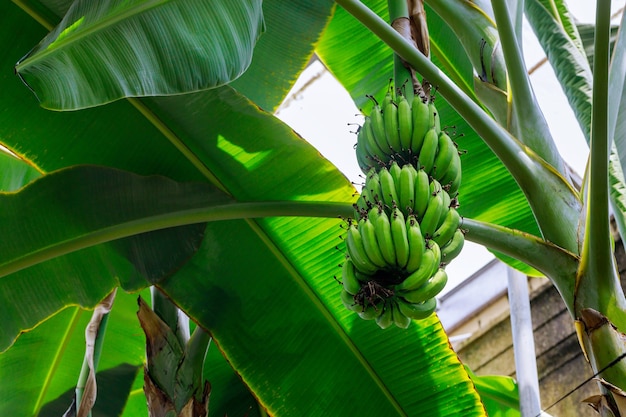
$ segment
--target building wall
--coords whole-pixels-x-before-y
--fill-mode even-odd
[[[585,359],[579,346],[572,319],[557,291],[546,279],[532,279],[528,280],[531,297],[531,311],[535,340],[535,344],[542,410],[555,417],[582,417],[599,415],[589,406],[582,401],[600,392],[595,381],[583,383],[594,374]],[[504,295],[463,323],[456,323],[454,329],[447,329],[452,340],[470,334],[472,336],[454,344],[459,356],[477,375],[506,375],[515,377],[515,366],[507,295]],[[626,258],[623,247],[619,241],[616,245],[616,253],[623,287],[626,267]],[[506,281],[505,275],[501,279]]]

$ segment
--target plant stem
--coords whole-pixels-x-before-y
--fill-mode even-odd
[[[573,313],[574,296],[574,284],[573,279],[575,275],[579,260],[576,255],[538,237],[521,231],[472,219],[464,218],[461,228],[467,230],[466,239],[522,261],[546,275],[554,284],[561,294],[571,313]]]
[[[531,148],[562,175],[566,175],[567,170],[552,138],[546,121],[533,93],[523,57],[523,53],[514,29],[509,13],[507,2],[501,1],[496,1],[492,4],[495,17],[510,84],[510,92],[512,99],[513,115],[512,133],[525,144]]]
[[[172,329],[180,343],[183,347],[188,341],[190,337],[189,332],[189,320],[175,304],[168,297],[155,287],[153,285],[151,288],[152,310]]]
[[[392,26],[399,33],[405,37],[410,35],[407,0],[388,0],[389,19]],[[394,53],[394,75],[395,95],[402,93],[410,102],[413,98],[412,77],[410,72],[400,56]],[[403,34],[403,28],[406,29]]]
[[[586,222],[581,261],[576,284],[576,300],[577,314],[584,308],[592,308],[599,311],[624,330],[626,325],[623,311],[619,312],[626,304],[616,271],[612,248],[609,222],[608,177],[609,144],[612,142],[608,132],[608,78],[609,56],[610,14],[610,0],[599,0],[597,10],[596,21],[594,67],[593,78],[592,119],[590,149],[590,165],[587,190]]]

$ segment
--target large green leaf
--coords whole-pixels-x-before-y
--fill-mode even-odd
[[[110,1],[75,1],[59,25],[16,64],[16,70],[37,96],[45,108],[70,110],[99,105],[124,97],[176,94],[210,88],[227,83],[240,76],[250,64],[255,43],[263,29],[261,1],[251,0],[231,2],[198,0],[160,1],[135,0],[126,2]]]
[[[539,231],[529,206],[519,187],[503,165],[481,139],[458,114],[443,99],[437,99],[436,104],[444,126],[459,135],[455,139],[461,150],[468,151],[462,156],[463,170],[463,180],[460,192],[460,212],[465,216],[522,230],[539,236]],[[343,9],[338,8],[328,30],[318,46],[319,53],[324,62],[349,92],[357,104],[363,103],[364,94],[376,94],[381,99],[381,91],[386,90],[388,81],[392,74],[391,50]],[[473,84],[472,67],[458,43],[448,41],[455,36],[434,13],[428,13],[429,25],[435,28],[431,33],[434,38],[431,42],[438,46],[433,51],[433,62],[443,62],[442,70],[454,74],[453,78],[468,90]],[[538,273],[518,261],[502,256],[507,262],[529,274]],[[365,3],[375,11],[380,12],[386,7],[386,2],[376,0]],[[354,66],[346,64],[354,61]]]

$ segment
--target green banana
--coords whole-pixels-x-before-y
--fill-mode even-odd
[[[379,314],[379,311],[373,306],[369,304],[368,304],[361,307],[361,311],[358,312],[358,314],[362,319],[367,320],[373,320],[377,318]]]
[[[386,206],[390,208],[397,204],[398,198],[396,190],[395,181],[390,171],[386,168],[382,168],[378,174],[380,182],[381,190],[381,198],[383,202]]]
[[[398,110],[396,103],[391,100],[383,109],[383,118],[385,130],[387,141],[388,146],[392,149],[393,153],[400,152],[402,147],[399,134],[398,115],[397,116]]]
[[[375,200],[373,195],[372,194],[370,189],[366,187],[362,187],[360,195],[357,201],[357,206],[362,209],[366,211],[374,204],[375,204]]]
[[[389,162],[389,155],[386,154],[384,149],[381,148],[375,139],[371,124],[371,118],[366,116],[363,126],[359,129],[358,142],[363,143],[365,151],[367,152],[366,158],[372,166],[383,165]]]
[[[430,198],[430,181],[427,173],[423,169],[419,169],[416,176],[415,181],[415,190],[414,197],[413,212],[421,219],[426,211]]]
[[[441,254],[438,246],[435,242],[430,242],[430,246],[426,247],[423,253],[421,262],[417,270],[416,270],[405,278],[405,280],[396,286],[396,290],[402,292],[407,291],[411,291],[419,287],[429,279],[436,271],[439,266]]]
[[[367,152],[364,146],[364,144],[357,141],[355,149],[356,153],[356,158],[360,169],[365,173],[372,167],[368,158],[367,157]]]
[[[406,271],[410,274],[416,271],[419,267],[422,261],[422,259],[426,246],[424,238],[421,232],[421,228],[417,219],[414,215],[409,215],[406,222],[407,233],[407,237],[409,245],[409,258],[405,267]]]
[[[365,189],[366,187],[369,191],[372,204],[376,204],[377,202],[381,201],[382,197],[382,192],[380,184],[380,179],[378,173],[374,168],[367,174],[366,178]]]
[[[433,127],[436,131],[438,135],[441,130],[440,119],[439,114],[434,103],[434,101],[430,101],[428,104],[429,110],[429,125]]]
[[[350,294],[355,295],[361,288],[361,284],[358,280],[355,274],[355,268],[353,263],[350,259],[346,259],[342,266],[342,282],[344,290]]]
[[[458,228],[461,222],[461,218],[458,212],[455,208],[450,208],[447,212],[444,220],[440,227],[434,232],[432,239],[442,248],[450,241]]]
[[[368,274],[375,273],[378,269],[367,256],[363,244],[361,235],[355,223],[350,221],[347,232],[346,244],[348,253],[356,269]]]
[[[460,187],[462,175],[462,171],[460,169],[457,173],[457,176],[453,179],[448,188],[448,193],[449,193],[451,197],[456,197],[458,193],[458,191]]]
[[[432,171],[438,148],[439,137],[438,133],[434,127],[425,134],[423,143],[421,149],[419,153],[419,163],[426,173],[432,176]]]
[[[464,245],[464,234],[461,228],[455,230],[455,232],[451,240],[443,247],[441,249],[442,262],[447,264],[459,255]]]
[[[451,197],[454,197],[460,183],[461,163],[460,156],[458,149],[452,153],[452,157],[447,169],[445,173],[439,180],[442,185],[446,186]],[[452,189],[452,183],[458,182],[454,189]]]
[[[430,185],[430,189],[431,195],[425,212],[420,222],[422,232],[426,238],[431,238],[434,236],[434,232],[437,230],[442,211],[445,210],[443,195],[443,190],[437,180],[433,179]]]
[[[388,265],[383,256],[378,243],[374,223],[367,217],[359,221],[359,230],[361,235],[364,248],[367,255],[372,262],[374,264],[379,268],[383,268]]]
[[[396,185],[396,192],[399,188],[398,185],[400,180],[401,172],[401,167],[398,163],[397,161],[393,161],[390,166],[389,168],[389,172],[390,172]]]
[[[443,224],[451,207],[451,199],[449,195],[443,186],[442,187],[443,209],[441,212],[437,227],[438,228],[440,228]]]
[[[443,268],[439,268],[431,278],[419,288],[410,292],[402,293],[401,297],[411,303],[422,303],[434,297],[441,292],[447,283],[448,277],[446,272]]]
[[[391,223],[387,214],[384,210],[380,210],[376,218],[375,225],[376,236],[379,247],[384,259],[389,266],[393,266],[396,262],[396,258],[391,229]]]
[[[415,198],[415,179],[417,175],[417,172],[412,164],[404,164],[401,171],[399,184],[395,184],[398,186],[397,192],[399,200],[399,206],[403,211],[408,212],[413,209]]]
[[[458,154],[458,150],[456,146],[450,137],[444,132],[440,132],[438,140],[438,148],[437,155],[434,161],[434,174],[435,178],[440,179],[444,176],[449,167],[453,157],[454,153]]]
[[[342,289],[341,294],[341,298],[342,302],[346,308],[347,309],[351,311],[360,311],[362,310],[362,306],[358,305],[355,301],[353,295],[348,292],[344,289]]]
[[[385,302],[378,317],[376,318],[376,322],[380,328],[385,329],[389,327],[393,324],[393,304],[389,302]]]
[[[409,255],[409,246],[407,234],[406,223],[404,216],[401,210],[396,207],[393,210],[391,220],[391,231],[393,243],[395,251],[395,258],[396,260],[395,265],[401,268],[405,267],[408,261]]]
[[[380,149],[384,151],[387,154],[392,154],[387,141],[385,130],[385,126],[381,109],[378,105],[375,105],[370,114],[371,126],[371,131],[372,131],[374,140],[376,141]]]
[[[412,100],[412,125],[413,129],[411,141],[411,150],[416,156],[420,152],[426,132],[433,126],[429,125],[429,108],[427,103],[423,102],[420,96],[417,93]]]
[[[393,321],[396,326],[400,328],[404,329],[408,328],[411,323],[411,318],[410,318],[403,314],[399,307],[399,303],[402,303],[402,301],[397,301],[395,300],[392,302],[394,306],[393,311]]]
[[[399,310],[407,317],[418,320],[424,319],[428,317],[436,310],[437,305],[437,301],[434,297],[422,303],[413,303],[407,302],[401,298],[398,301]]]
[[[407,151],[411,149],[411,143],[413,127],[412,124],[412,113],[411,106],[406,97],[400,96],[398,100],[398,107],[397,112],[399,133],[401,148],[402,151]]]

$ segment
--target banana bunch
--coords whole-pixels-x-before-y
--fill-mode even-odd
[[[446,189],[436,179],[429,177],[423,168],[417,169],[411,164],[406,164],[401,167],[393,161],[389,168],[371,169],[368,173],[360,196],[355,205],[356,214],[354,219],[348,221],[346,237],[346,260],[342,267],[342,299],[346,308],[355,311],[364,319],[375,319],[379,326],[385,328],[393,324],[404,328],[410,324],[411,319],[421,319],[430,315],[436,307],[436,296],[447,283],[447,275],[443,267],[460,253],[464,242],[464,235],[461,226],[461,218],[456,209],[456,199],[452,199]]]
[[[387,166],[393,161],[407,161],[418,169],[423,169],[427,175],[431,176],[447,187],[449,195],[456,196],[461,180],[461,162],[457,146],[447,133],[441,130],[439,114],[433,101],[425,102],[416,94],[411,103],[401,94],[394,100],[389,93],[380,105],[376,104],[358,132],[356,151],[358,163],[364,173]]]

